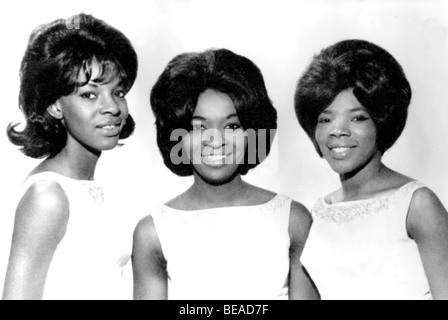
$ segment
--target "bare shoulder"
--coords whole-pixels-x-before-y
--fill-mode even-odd
[[[410,212],[419,212],[426,215],[435,214],[440,214],[440,213],[444,214],[446,211],[442,203],[438,197],[431,189],[425,187],[419,189],[414,192],[411,202],[410,207]]]
[[[48,237],[60,241],[65,234],[69,218],[69,200],[66,194],[62,188],[57,182],[51,181],[39,181],[30,186],[23,196],[18,205],[16,212],[15,233],[27,238],[35,237],[42,238]]]
[[[422,233],[436,231],[434,230],[444,229],[444,231],[448,231],[448,213],[440,200],[434,192],[430,189],[425,187],[426,188],[421,188],[415,191],[412,198],[409,210],[408,219],[408,229],[411,235],[417,236]]]
[[[309,233],[312,223],[312,217],[308,209],[302,204],[296,201],[292,201],[291,208],[290,222],[289,227],[289,231],[291,239],[297,242],[304,243],[308,237]]]
[[[136,246],[150,250],[156,250],[161,252],[161,246],[154,221],[152,215],[148,215],[143,218],[140,221],[137,225],[134,232],[134,246]]]
[[[311,224],[312,222],[312,217],[308,209],[302,204],[298,202],[293,200],[291,206],[291,219],[307,224]]]
[[[156,230],[154,220],[152,216],[153,215],[148,215],[146,216],[140,220],[135,229],[134,234],[134,239],[137,240],[144,240],[142,241],[148,240],[154,236],[156,234]]]

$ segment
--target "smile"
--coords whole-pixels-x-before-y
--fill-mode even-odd
[[[211,155],[207,156],[202,156],[203,162],[208,165],[211,166],[221,166],[226,163],[224,163],[224,162],[229,155]]]
[[[104,136],[111,137],[119,135],[121,130],[121,123],[112,123],[114,124],[109,123],[107,124],[98,125],[97,128],[100,129]]]
[[[348,157],[352,151],[352,150],[356,148],[357,147],[338,146],[334,147],[329,147],[332,157],[338,160],[342,160]]]
[[[107,125],[105,126],[100,126],[100,128],[107,130],[112,130],[120,126],[116,125]]]

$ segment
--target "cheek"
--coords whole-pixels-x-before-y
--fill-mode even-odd
[[[126,119],[129,115],[129,110],[128,106],[127,101],[124,101],[120,104],[121,116],[122,119]]]
[[[236,158],[240,159],[244,157],[248,143],[247,139],[248,137],[244,131],[242,130],[238,130],[236,131],[232,131],[226,132],[226,149],[228,149],[227,154],[232,153],[233,153]]]
[[[325,129],[320,126],[319,125],[316,129],[314,137],[321,150],[323,149],[323,146],[325,146],[326,140],[326,138],[328,135]]]
[[[377,148],[377,131],[376,127],[372,124],[372,125],[366,127],[361,131],[358,134],[358,135],[362,141],[362,143],[366,148],[367,149],[372,150],[376,150]]]
[[[202,142],[200,132],[197,133],[193,132],[186,135],[182,138],[183,149],[184,151],[187,155],[190,160],[194,162],[194,158],[197,161],[201,160],[202,155]]]
[[[82,133],[89,124],[89,114],[85,112],[82,112],[82,110],[76,110],[76,107],[68,109],[63,113],[63,119],[62,121],[68,132],[73,133],[76,131],[82,131],[78,133]]]

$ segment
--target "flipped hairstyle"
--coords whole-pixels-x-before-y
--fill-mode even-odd
[[[19,98],[19,105],[25,117],[26,125],[22,132],[16,129],[19,124],[9,124],[7,131],[9,140],[14,144],[21,147],[21,151],[29,157],[36,158],[54,157],[65,147],[67,139],[67,132],[61,121],[52,117],[46,109],[62,97],[72,94],[91,80],[97,83],[105,83],[118,76],[126,91],[130,90],[134,83],[137,75],[138,62],[136,53],[128,38],[122,33],[101,20],[87,14],[79,14],[67,20],[61,19],[39,27],[31,34],[25,54],[21,64],[20,75],[21,84]],[[120,136],[121,139],[126,139],[133,133],[135,125],[133,118],[129,115]],[[92,73],[92,65],[95,61],[100,66],[100,75],[95,79],[91,79]],[[79,83],[78,78],[83,73],[86,79],[85,83]]]
[[[401,66],[390,53],[375,44],[361,40],[346,40],[338,43],[325,49],[313,58],[311,64],[299,80],[295,96],[295,111],[300,124],[313,142],[318,153],[322,157],[322,153],[316,141],[315,134],[319,116],[334,100],[338,94],[348,89],[353,89],[353,94],[371,116],[377,128],[377,147],[383,153],[393,146],[402,133],[405,127],[408,113],[408,108],[411,101],[412,93],[410,85]]]
[[[257,156],[256,163],[249,164],[247,149],[244,163],[239,166],[239,173],[245,175],[250,170],[256,167],[265,159],[258,158],[259,139],[259,129],[266,129],[266,147],[266,156],[269,155],[274,135],[271,135],[271,130],[277,129],[277,112],[269,98],[262,74],[258,67],[250,60],[225,49],[209,50],[202,53],[187,53],[176,56],[168,65],[161,75],[152,90],[150,99],[153,112],[156,118],[157,136],[157,142],[165,164],[172,172],[180,176],[190,176],[194,172],[192,164],[173,164],[170,158],[171,150],[179,141],[171,141],[171,134],[177,129],[191,131],[192,127],[191,121],[198,102],[199,96],[208,89],[214,90],[228,95],[232,100],[244,130],[254,129],[256,133]]]

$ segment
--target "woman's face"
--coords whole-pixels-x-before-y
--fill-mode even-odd
[[[367,111],[355,97],[351,88],[340,93],[328,108],[321,113],[318,119],[318,124],[316,130],[316,139],[322,153],[334,171],[341,175],[348,175],[360,171],[369,164],[374,157],[380,153],[377,147],[377,130],[375,124]]]
[[[243,163],[246,146],[246,135],[238,117],[234,104],[229,96],[220,92],[212,90],[208,90],[200,95],[192,120],[192,129],[189,134],[183,138],[183,146],[187,153],[196,173],[205,181],[214,184],[221,184],[226,182],[237,174],[239,165]]]
[[[60,115],[68,134],[67,146],[81,146],[95,152],[99,152],[112,149],[117,146],[122,129],[128,116],[128,108],[125,96],[127,92],[120,84],[120,80],[118,77],[112,78],[111,82],[101,84],[93,82],[100,74],[98,63],[93,63],[91,81],[77,90],[73,94],[60,98],[56,104],[60,111]],[[81,82],[86,82],[82,72],[78,80]]]

